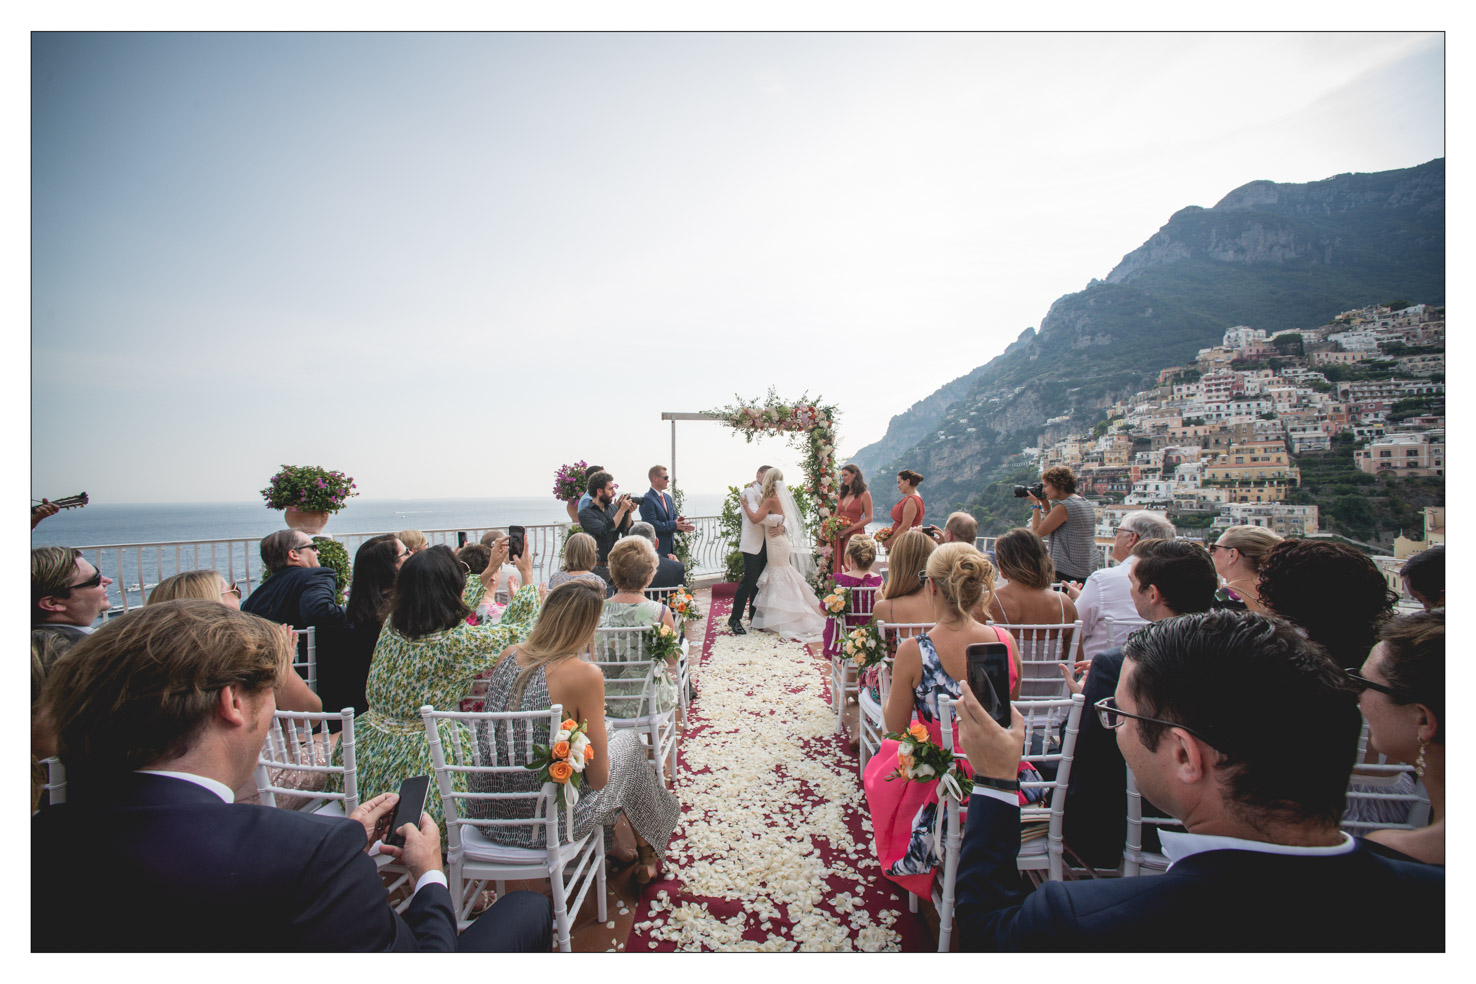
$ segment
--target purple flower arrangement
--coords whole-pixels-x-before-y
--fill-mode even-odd
[[[554,478],[553,495],[558,501],[567,502],[577,500],[587,489],[587,480],[584,473],[588,463],[581,460],[575,463],[563,465],[556,470]]]
[[[340,471],[328,471],[318,466],[292,466],[284,464],[279,472],[271,478],[269,486],[260,491],[269,508],[282,510],[292,507],[305,511],[320,511],[335,512],[343,508],[348,498],[358,494],[354,480]]]

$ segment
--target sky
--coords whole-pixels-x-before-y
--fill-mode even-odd
[[[1445,155],[1444,42],[1440,33],[58,33],[30,36],[30,496],[89,492],[95,502],[251,501],[283,462],[347,471],[367,498],[545,495],[558,465],[582,459],[605,464],[625,487],[642,488],[649,464],[671,464],[671,431],[662,411],[706,411],[773,388],[837,405],[842,458],[881,437],[891,417],[998,354],[1059,298],[1101,277],[1186,205],[1209,206],[1251,180],[1306,182],[1341,173],[1411,167]],[[778,437],[749,446],[715,422],[679,423],[675,477],[689,491],[718,492],[766,462],[797,471],[799,456]]]

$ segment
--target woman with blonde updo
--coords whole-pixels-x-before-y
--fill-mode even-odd
[[[1010,653],[1010,699],[1018,697],[1020,670],[1015,642],[1008,632],[976,621],[971,614],[994,583],[994,570],[988,559],[970,544],[948,543],[934,550],[920,578],[932,609],[933,628],[901,642],[894,661],[892,688],[883,713],[888,732],[905,732],[916,719],[926,730],[932,743],[942,742],[937,697],[939,690],[958,700],[967,676],[966,648],[975,643],[1003,643]],[[886,740],[868,763],[863,779],[882,873],[915,894],[930,893],[938,858],[932,846],[938,799],[935,783],[889,782],[885,778],[898,764],[898,742]]]
[[[1247,610],[1258,613],[1266,613],[1266,607],[1260,602],[1259,585],[1261,561],[1282,539],[1280,535],[1261,527],[1246,525],[1228,527],[1209,549],[1216,570],[1225,584],[1216,593],[1214,607],[1218,609]]]

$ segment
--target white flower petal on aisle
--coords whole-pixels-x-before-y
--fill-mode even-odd
[[[869,843],[856,844],[846,823],[850,812],[861,811],[864,831],[871,832],[854,760],[834,753],[834,711],[821,692],[817,660],[802,646],[756,631],[744,637],[719,636],[702,666],[701,725],[681,743],[685,766],[676,788],[683,807],[682,824],[668,849],[668,859],[683,887],[675,896],[662,889],[650,903],[649,918],[634,927],[653,939],[674,942],[680,951],[898,951],[897,910],[883,910],[877,918],[864,908],[862,893],[881,876]],[[714,915],[694,896],[739,902],[745,911],[724,920]],[[770,935],[762,941],[742,939],[743,932],[755,927]],[[847,884],[837,893],[825,880],[835,877]],[[834,858],[827,865],[818,848],[823,842]],[[809,741],[819,743],[823,752],[801,750]],[[788,935],[780,933],[784,923],[793,924]]]

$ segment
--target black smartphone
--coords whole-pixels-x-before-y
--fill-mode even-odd
[[[457,538],[458,548],[465,546],[467,539],[467,533],[464,531],[458,531]]]
[[[939,529],[936,525],[929,525],[922,528],[922,532],[930,537],[935,537]]]
[[[966,650],[968,684],[975,697],[995,721],[1007,730],[1011,724],[1011,714],[1009,674],[1010,659],[1008,648],[1004,643],[970,644]]]
[[[509,549],[508,560],[515,560],[523,554],[525,545],[525,528],[518,525],[510,525],[508,529],[509,539]]]
[[[404,847],[404,838],[397,832],[407,823],[419,826],[420,817],[426,802],[431,777],[427,774],[408,778],[402,782],[399,791],[399,798],[390,828],[382,838],[384,843],[392,846]]]

